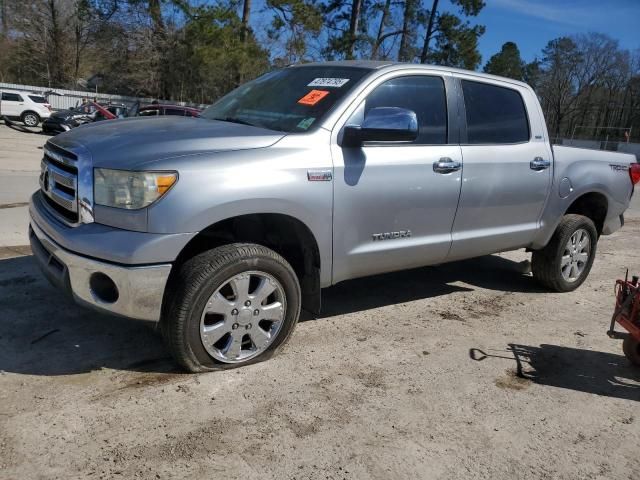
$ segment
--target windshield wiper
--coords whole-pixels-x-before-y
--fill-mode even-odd
[[[241,119],[233,117],[225,117],[223,118],[213,118],[213,120],[221,121],[240,124],[244,125],[253,126],[255,127],[256,125]]]

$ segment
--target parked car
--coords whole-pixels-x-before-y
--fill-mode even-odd
[[[350,279],[523,248],[531,250],[533,276],[550,291],[569,292],[583,283],[592,267],[599,237],[620,229],[640,170],[632,155],[552,146],[537,97],[529,85],[509,79],[445,67],[371,62],[332,62],[289,67],[269,73],[236,89],[194,119],[168,117],[145,121],[134,119],[90,125],[55,137],[46,143],[39,190],[30,200],[30,241],[35,257],[51,283],[71,293],[79,304],[158,325],[175,360],[186,369],[194,372],[247,364],[269,358],[290,337],[302,309],[319,312],[322,288]]]
[[[2,90],[0,93],[0,117],[6,117],[10,120],[19,120],[29,127],[37,127],[42,120],[48,118],[51,114],[51,107],[46,98],[39,94],[25,91],[20,91]]]
[[[127,107],[122,104],[110,104],[104,106],[96,102],[88,102],[73,108],[52,113],[50,117],[43,122],[42,128],[44,133],[55,135],[69,130],[83,124],[104,120],[108,120],[125,117],[127,113]]]
[[[176,116],[199,117],[202,111],[196,108],[172,105],[152,104],[140,108],[138,112],[138,116],[156,116],[167,115]]]

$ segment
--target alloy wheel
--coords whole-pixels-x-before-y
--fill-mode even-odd
[[[567,242],[564,249],[561,260],[561,272],[565,281],[572,283],[579,279],[588,264],[591,252],[591,242],[589,234],[585,229],[577,229],[571,236]]]
[[[24,124],[30,127],[34,127],[37,126],[38,122],[38,118],[33,114],[26,114],[24,118]]]
[[[233,276],[224,281],[208,300],[201,316],[200,327],[200,337],[205,350],[216,360],[226,363],[239,363],[244,362],[261,354],[271,345],[279,333],[284,322],[286,307],[286,297],[282,285],[269,273],[258,271],[248,271]]]

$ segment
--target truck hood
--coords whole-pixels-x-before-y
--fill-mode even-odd
[[[138,117],[120,120],[106,120],[82,126],[57,136],[50,141],[63,148],[73,149],[82,146],[92,154],[93,166],[124,169],[148,168],[153,161],[204,153],[263,148],[274,144],[283,137],[284,133],[240,124],[197,118],[164,116],[153,118]]]

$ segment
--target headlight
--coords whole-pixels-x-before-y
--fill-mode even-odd
[[[140,209],[148,206],[163,196],[173,185],[177,180],[177,172],[140,172],[95,168],[94,173],[94,202],[99,205],[127,209]]]

